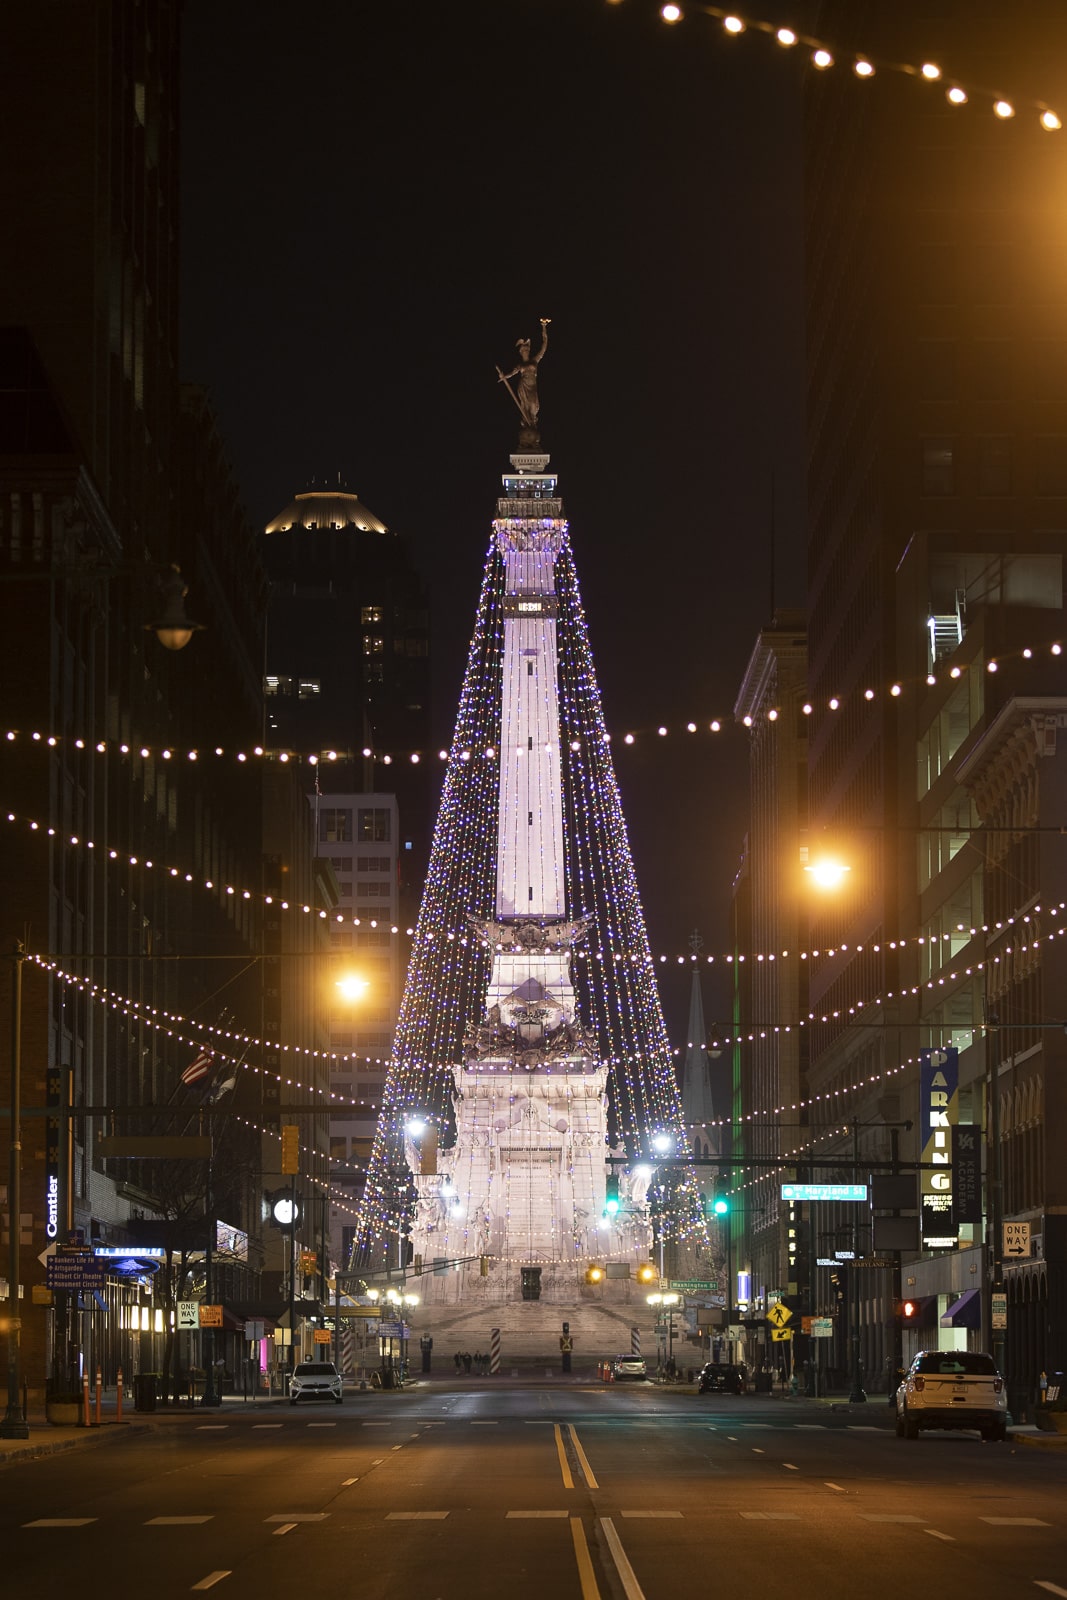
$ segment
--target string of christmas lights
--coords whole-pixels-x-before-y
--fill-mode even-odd
[[[704,4],[683,5],[674,0],[657,7],[662,22],[672,26],[680,24],[689,13],[720,24],[722,37],[736,39],[748,32],[761,34],[787,52],[798,48],[819,72],[830,71],[842,59],[848,62],[853,76],[862,83],[868,81],[881,72],[907,77],[921,84],[943,89],[946,101],[952,108],[961,108],[973,102],[987,108],[999,121],[1009,121],[1015,116],[1018,103],[1032,111],[1044,131],[1054,133],[1063,128],[1060,116],[1044,101],[1009,99],[1003,92],[968,84],[946,75],[939,64],[929,59],[916,64],[897,62],[862,53],[841,52],[825,42],[790,26],[764,20],[747,18],[736,12]],[[617,5],[622,0],[608,0],[608,4]]]
[[[644,950],[605,948],[574,951],[574,961],[619,964],[730,965],[748,963],[772,963],[793,959],[804,962],[848,952],[861,953],[865,948],[876,952],[953,943],[965,931],[961,926],[955,930],[916,933],[868,944],[859,943],[776,951],[667,954],[652,956],[646,945]],[[370,919],[322,910],[307,903],[292,902],[235,885],[219,884],[209,879],[199,880],[185,870],[111,849],[102,852],[111,860],[148,870],[157,870],[172,880],[283,911],[308,916],[339,926],[375,929],[395,937],[412,937],[415,930]],[[46,839],[62,838],[70,847],[96,851],[94,842],[75,835],[62,835],[56,827],[8,810],[3,817],[8,825],[25,827],[28,834]],[[487,951],[491,948],[464,924],[425,932],[426,940],[438,938],[454,943],[473,938]],[[994,923],[973,926],[968,930],[971,937],[1013,926],[1017,920],[1029,921],[1030,912]],[[336,1060],[381,1059],[321,1051]],[[1067,901],[1049,909],[1051,917],[1067,907]],[[358,963],[358,949],[348,958]],[[1033,914],[1041,913],[1041,905],[1033,907]]]
[[[23,742],[45,749],[57,749],[67,742],[79,751],[137,759],[194,765],[210,759],[234,761],[242,765],[256,761],[314,767],[366,759],[384,766],[446,764],[455,759],[468,763],[498,765],[501,747],[499,727],[493,738],[461,737],[458,729],[451,748],[433,753],[417,750],[384,752],[367,745],[357,752],[335,749],[307,752],[257,745],[247,750],[230,750],[220,745],[206,751],[194,748],[185,751],[130,741],[87,740],[83,736],[47,734],[39,730],[6,729],[2,739],[11,747]],[[824,700],[806,699],[796,709],[807,718],[844,711],[856,696],[868,705],[882,702],[905,703],[909,695],[947,681],[958,681],[974,670],[995,674],[1013,661],[1037,662],[1047,657],[1063,659],[1063,641],[1055,640],[1021,648],[977,664],[958,664],[911,679],[896,680],[878,689],[870,685],[849,695],[832,694]],[[579,730],[570,732],[571,743],[613,744],[628,750],[649,739],[660,741],[680,735],[721,734],[756,725],[751,715],[738,720],[729,712],[718,716],[668,720],[613,735],[603,722],[595,733]],[[785,712],[784,706],[770,706],[762,716],[775,723]]]

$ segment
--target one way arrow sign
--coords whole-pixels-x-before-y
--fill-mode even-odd
[[[1031,1251],[1031,1224],[1027,1221],[1004,1221],[1003,1226],[1003,1255],[1005,1259],[1016,1259],[1029,1258]]]

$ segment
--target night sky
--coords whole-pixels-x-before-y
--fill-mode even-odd
[[[730,891],[745,828],[744,734],[687,736],[683,723],[729,717],[756,634],[777,604],[803,604],[803,351],[799,133],[803,61],[760,36],[730,40],[707,18],[666,28],[649,0],[455,0],[451,4],[316,0],[186,0],[183,106],[183,377],[207,385],[248,512],[260,527],[300,490],[341,480],[409,544],[433,597],[436,742],[449,742],[501,473],[516,442],[517,415],[493,370],[514,365],[516,339],[551,316],[550,347],[540,370],[541,430],[563,493],[609,729],[644,733],[634,752],[617,748],[616,763],[654,954],[682,951],[694,926],[716,952],[728,938]],[[683,1044],[689,980],[673,970],[662,986],[671,1038]],[[766,4],[759,14],[796,22],[798,9]],[[704,999],[709,1019],[723,1002],[710,981]]]

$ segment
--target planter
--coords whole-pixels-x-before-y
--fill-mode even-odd
[[[59,1394],[46,1397],[45,1404],[46,1419],[50,1424],[64,1426],[78,1426],[82,1421],[83,1402],[80,1396]]]

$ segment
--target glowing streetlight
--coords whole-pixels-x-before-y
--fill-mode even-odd
[[[344,1000],[349,1001],[357,1001],[363,997],[369,987],[368,980],[354,973],[346,974],[336,981],[335,986]]]
[[[851,869],[849,865],[834,857],[825,857],[807,865],[804,869],[818,888],[827,891],[832,891],[840,888]]]

